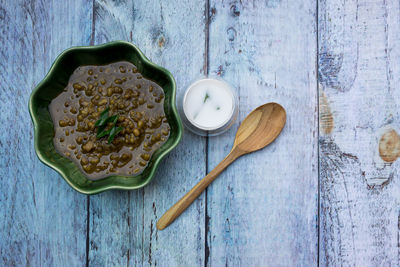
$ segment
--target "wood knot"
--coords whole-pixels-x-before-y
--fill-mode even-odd
[[[151,29],[151,34],[153,43],[159,48],[163,48],[167,45],[168,41],[168,36],[165,32],[163,28],[162,28],[155,27]]]
[[[320,115],[320,126],[322,133],[326,134],[330,134],[333,130],[334,124],[333,116],[329,105],[328,100],[324,93],[322,92],[319,103]]]
[[[8,18],[6,10],[4,8],[0,7],[0,21],[4,21]]]
[[[211,10],[211,15],[215,15],[217,12],[216,8],[214,7],[212,7]]]
[[[219,65],[218,69],[216,74],[219,76],[224,76],[225,71],[222,65]]]
[[[232,27],[231,27],[227,29],[228,40],[231,42],[233,42],[235,39],[237,34],[236,30]]]
[[[160,36],[158,39],[158,45],[160,48],[164,47],[165,43],[165,41],[166,41],[164,36]]]
[[[393,129],[391,129],[382,135],[379,142],[379,154],[382,159],[383,160],[391,163],[395,161],[399,156],[400,158],[400,137],[397,132]]]
[[[231,11],[231,13],[233,17],[237,17],[240,16],[240,12],[239,8],[235,5],[232,5],[230,9]]]

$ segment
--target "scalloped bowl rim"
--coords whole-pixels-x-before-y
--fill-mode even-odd
[[[181,120],[176,108],[176,83],[172,74],[166,69],[154,63],[147,58],[139,48],[130,42],[122,41],[113,41],[102,44],[90,46],[74,46],[64,50],[57,56],[46,75],[33,90],[29,98],[29,111],[34,127],[34,146],[36,154],[41,162],[58,172],[62,177],[72,188],[81,193],[89,195],[96,194],[110,190],[132,190],[142,188],[151,182],[159,165],[164,157],[178,145],[182,138],[183,132],[183,128]],[[118,44],[129,45],[139,56],[140,60],[166,74],[170,79],[172,87],[171,98],[170,103],[171,113],[175,118],[178,125],[177,137],[173,141],[166,149],[159,154],[150,168],[150,173],[146,176],[151,178],[148,178],[142,184],[130,186],[129,185],[125,186],[109,184],[99,188],[90,190],[87,190],[73,184],[61,168],[51,162],[42,153],[38,146],[39,133],[38,135],[39,125],[37,116],[34,112],[32,106],[34,97],[40,89],[54,74],[54,70],[59,61],[70,52],[76,50],[95,50],[104,48],[111,45],[115,45]],[[115,175],[111,175],[104,178],[105,179],[111,177],[125,177],[127,176]],[[76,168],[82,173],[82,172],[77,166]]]

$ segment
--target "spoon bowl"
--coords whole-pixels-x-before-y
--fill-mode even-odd
[[[276,103],[267,103],[255,109],[244,119],[239,128],[236,135],[233,147],[233,149],[239,149],[246,153],[254,152],[268,145],[275,140],[282,130],[286,121],[286,113],[283,107]]]
[[[278,137],[286,122],[286,113],[283,107],[276,103],[267,103],[253,110],[243,121],[239,127],[235,139],[231,152],[205,177],[174,205],[161,217],[157,223],[157,227],[160,231],[165,228],[171,223],[188,207],[223,170],[239,157],[245,154],[256,151],[270,144]]]

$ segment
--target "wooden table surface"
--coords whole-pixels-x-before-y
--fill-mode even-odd
[[[398,266],[400,262],[400,159],[400,111],[400,9],[398,1],[371,0],[233,1],[208,0],[144,1],[69,0],[65,1],[29,0],[0,0],[0,266],[276,266]],[[182,142],[162,163],[153,181],[143,189],[134,191],[112,191],[92,196],[83,195],[74,191],[56,172],[40,163],[33,149],[33,131],[27,104],[31,91],[45,75],[58,54],[71,46],[100,44],[113,40],[126,40],[138,45],[152,61],[169,69],[176,79],[179,93],[193,80],[207,74],[222,77],[234,85],[240,98],[239,120],[229,132],[217,137],[199,137],[185,131]],[[255,107],[270,101],[281,103],[287,111],[287,124],[280,137],[268,148],[241,158],[225,171],[180,218],[164,231],[158,231],[155,226],[158,218],[228,153],[240,121]]]

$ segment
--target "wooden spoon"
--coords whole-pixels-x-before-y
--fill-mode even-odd
[[[160,231],[165,228],[171,223],[187,208],[224,169],[240,156],[260,149],[270,144],[277,138],[284,126],[286,121],[286,113],[283,107],[276,103],[267,103],[253,110],[244,120],[237,131],[232,150],[216,167],[175,204],[158,220],[157,227]]]

